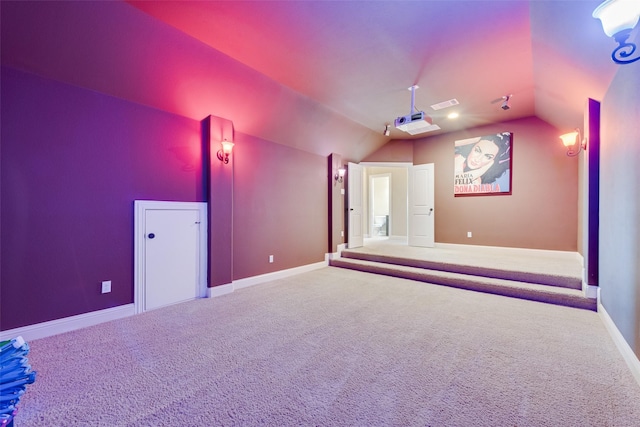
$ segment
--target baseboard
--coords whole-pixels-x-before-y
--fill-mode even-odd
[[[346,244],[342,243],[344,244],[341,244],[337,245],[337,251],[332,253],[329,253],[325,254],[325,260],[328,266],[329,261],[333,259],[337,259],[341,258],[341,252],[346,249]]]
[[[582,289],[583,293],[586,298],[597,299],[600,304],[599,297],[599,286],[595,285],[589,285],[587,282],[587,274],[584,262],[584,258],[581,253],[577,253],[577,258],[580,263],[582,274]]]
[[[599,298],[598,297],[598,293],[599,287],[597,286],[590,285],[586,285],[586,283],[582,282],[582,287],[583,293],[586,298],[595,299]]]
[[[217,285],[219,286],[212,287],[207,289],[207,298],[212,298],[217,297],[228,294],[233,292],[233,284],[229,283],[230,284]]]
[[[269,273],[232,281],[233,289],[235,290],[263,283],[288,277],[318,269],[328,266],[328,261],[323,261],[321,262],[315,263]]]
[[[111,308],[55,320],[13,329],[0,332],[0,340],[4,340],[13,338],[17,336],[22,336],[26,341],[30,341],[55,335],[75,330],[105,322],[122,318],[134,315],[135,311],[134,304],[129,304]]]
[[[636,355],[622,335],[602,304],[598,304],[598,312],[604,324],[610,335],[631,371],[638,384],[640,385],[640,361]]]
[[[583,255],[578,252],[576,252],[576,256],[578,260],[579,261],[581,266],[584,268],[584,259]]]
[[[135,304],[124,305],[74,316],[3,331],[0,331],[0,341],[6,340],[20,336],[29,341],[44,338],[114,320],[131,316],[135,314]],[[232,292],[237,289],[287,277],[322,268],[328,266],[328,260],[320,262],[239,280],[232,283],[218,286],[207,289],[207,297],[218,297]]]

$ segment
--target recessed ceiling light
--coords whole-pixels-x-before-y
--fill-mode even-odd
[[[450,119],[454,119],[459,117],[459,113],[455,112],[453,112],[447,115],[449,116],[446,116]]]

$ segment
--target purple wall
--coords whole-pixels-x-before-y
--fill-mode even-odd
[[[234,141],[233,126],[232,122],[218,117],[209,116],[202,121],[203,131],[203,158],[210,160],[205,175],[207,181],[209,198],[208,211],[208,224],[213,225],[208,227],[208,286],[212,287],[231,283],[233,278],[233,166],[235,156],[233,150],[226,164],[218,159],[217,154],[221,147],[221,141]]]
[[[200,153],[201,135],[199,122],[145,107],[105,95],[44,79],[12,69],[2,67],[1,190],[2,201],[1,210],[2,248],[0,289],[1,301],[0,325],[4,330],[121,305],[133,302],[133,200],[140,199],[182,201],[205,201]],[[112,293],[100,294],[101,280],[113,280]]]
[[[327,158],[236,132],[235,141],[233,167],[233,280],[240,279],[323,261],[327,251],[328,215],[327,176]],[[274,255],[274,262],[269,264],[269,255]]]
[[[587,235],[582,237],[586,238],[587,250],[583,253],[585,272],[584,282],[591,286],[598,286],[599,266],[599,223],[600,171],[600,116],[600,102],[592,99],[588,99],[585,106],[585,125],[584,137],[587,141],[586,150],[581,154],[587,158],[583,165],[587,168],[586,174],[587,178],[587,194],[582,196],[587,196],[586,210],[582,214],[587,216],[583,220],[586,224]]]
[[[327,162],[328,202],[328,252],[336,252],[339,245],[345,242],[345,229],[344,225],[345,209],[346,180],[343,176],[342,182],[338,182],[335,178],[340,168],[346,168],[341,156],[335,153],[328,155]]]
[[[210,287],[243,278],[323,261],[327,248],[328,203],[327,198],[327,158],[243,134],[234,135],[232,123],[221,118],[210,118],[209,131],[212,142],[210,171],[203,167],[207,151],[203,144],[203,123],[152,109],[116,98],[2,67],[2,201],[1,318],[2,331],[126,304],[133,302],[133,201],[137,199],[183,201],[206,201],[211,191],[211,210]],[[221,134],[236,142],[230,164],[222,165],[215,157]],[[100,294],[102,280],[112,280],[112,293]],[[274,263],[268,263],[268,255],[274,255]],[[224,247],[216,243],[219,237],[225,242]],[[219,227],[221,217],[227,226]],[[208,172],[212,181],[204,180]]]

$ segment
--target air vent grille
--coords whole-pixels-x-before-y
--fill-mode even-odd
[[[459,105],[459,102],[455,99],[449,99],[451,100],[441,102],[433,105],[431,105],[431,109],[438,110],[446,108],[457,105]]]

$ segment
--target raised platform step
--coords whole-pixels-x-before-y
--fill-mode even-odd
[[[419,268],[440,271],[507,280],[581,290],[582,284],[580,277],[534,272],[511,270],[504,268],[495,268],[470,265],[456,264],[423,259],[417,259],[411,258],[369,253],[349,250],[344,250],[341,254],[341,258],[346,258]]]
[[[390,263],[343,257],[329,261],[331,266],[339,267],[419,281],[434,284],[528,300],[596,311],[597,307],[597,300],[586,298],[580,290],[560,286],[535,283],[469,274],[438,270],[434,270],[419,266],[400,265],[396,263]],[[412,260],[420,265],[425,261]],[[464,266],[454,265],[458,269]]]

